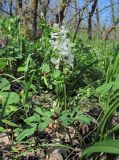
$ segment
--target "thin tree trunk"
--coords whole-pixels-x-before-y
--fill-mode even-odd
[[[65,11],[67,7],[71,0],[67,0],[69,1],[67,3],[66,0],[61,0],[60,5],[60,9],[58,13],[56,15],[56,21],[55,22],[61,25],[62,25],[63,21],[65,17]]]
[[[31,5],[32,6],[31,19],[32,26],[31,30],[31,34],[32,38],[34,36],[36,36],[37,28],[37,14],[38,4],[38,0],[32,0]]]
[[[115,16],[114,11],[115,13],[114,8],[114,1],[112,0],[110,0],[111,8],[112,21],[113,26],[116,26],[115,21]],[[115,29],[115,39],[116,37],[116,27]]]
[[[2,14],[2,6],[3,8],[2,0],[0,0],[0,17]]]
[[[73,43],[75,41],[79,27],[82,20],[82,17],[80,15],[78,22],[75,33],[74,32]]]
[[[77,18],[77,13],[78,9],[77,6],[77,2],[78,1],[74,0],[75,11],[74,24],[74,28],[76,28],[77,24],[78,16]]]
[[[97,25],[100,29],[100,19],[99,15],[98,6],[96,8],[96,17]]]
[[[42,33],[41,32],[43,31],[39,30],[39,31],[37,30],[38,14],[38,6],[40,2],[39,0],[27,0],[26,3],[23,3],[22,15],[23,25],[24,30],[23,33],[24,35],[29,37],[30,39],[34,40],[41,37]]]
[[[20,15],[21,17],[22,13],[22,0],[17,0],[14,2],[16,2],[15,6],[16,4],[16,15]]]
[[[110,0],[111,8],[112,21],[113,25],[115,25],[115,21],[114,8],[114,4],[113,0]]]
[[[66,2],[65,4],[64,0],[61,0],[60,5],[60,10],[59,11],[56,15],[56,23],[62,24],[64,18],[64,14],[66,6]]]
[[[92,18],[96,8],[98,1],[99,0],[94,0],[94,2],[92,6],[90,13],[89,11],[88,22],[88,38],[91,39],[92,39]]]
[[[105,30],[104,39],[105,41],[108,40],[110,34],[115,28],[115,26],[113,26],[110,28],[106,31]]]
[[[101,31],[100,22],[100,18],[99,13],[98,6],[97,4],[96,11],[96,25],[98,26],[96,26],[98,30],[98,37],[101,38]]]
[[[43,0],[42,5],[42,9],[45,20],[46,20],[46,18],[48,6],[50,4],[50,0]]]
[[[84,12],[88,5],[89,1],[90,0],[87,0],[86,3],[82,8],[83,9],[79,9],[79,18],[76,28],[73,38],[73,43],[75,41],[79,28],[79,27],[81,23]]]
[[[11,0],[9,6],[9,10],[10,16],[13,16],[13,8],[12,10],[13,6],[13,0]]]

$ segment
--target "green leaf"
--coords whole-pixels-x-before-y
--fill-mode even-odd
[[[81,123],[90,124],[90,123],[92,119],[86,115],[75,115],[77,116],[73,119],[76,120],[77,120]]]
[[[113,128],[109,130],[108,134],[112,134],[118,130],[119,130],[119,124],[113,127]]]
[[[63,127],[67,128],[70,124],[68,120],[66,119],[62,119],[61,124]]]
[[[48,64],[43,64],[41,68],[42,69],[42,73],[49,73],[50,72],[50,68]]]
[[[39,107],[38,106],[35,110],[36,112],[43,116],[45,116],[43,110]]]
[[[119,154],[119,140],[105,140],[101,142],[99,142],[88,148],[83,151],[82,156],[82,160],[88,157],[90,154],[95,153],[108,153],[115,154]]]
[[[49,121],[49,123],[53,123],[53,120],[49,117],[44,117],[44,115],[41,119],[41,121],[46,122],[44,121]]]
[[[33,126],[28,126],[28,128],[24,129],[23,130],[18,136],[16,139],[18,141],[22,141],[25,137],[29,137],[29,136],[33,135],[37,128],[37,125],[31,125]]]
[[[38,125],[38,130],[40,131],[44,131],[47,127],[50,122],[48,120],[44,122],[43,122]]]
[[[29,64],[31,60],[31,57],[33,53],[31,54],[29,54],[26,61],[26,64],[25,68],[26,68],[25,72],[29,71],[28,70]]]
[[[48,85],[47,78],[43,76],[44,77],[42,77],[46,86],[48,87]]]
[[[14,127],[18,127],[18,125],[8,120],[4,119],[2,119],[1,122],[10,126]]]
[[[2,99],[3,105],[6,101],[7,100],[7,105],[16,104],[18,104],[20,100],[20,96],[15,92],[10,92],[12,93],[6,92],[0,92],[0,97],[2,97]],[[7,98],[7,96],[8,97],[8,101]]]
[[[26,72],[27,70],[27,68],[25,67],[19,67],[17,70],[17,72]]]
[[[63,116],[67,117],[71,115],[71,114],[68,110],[64,110],[62,113],[62,117]]]
[[[2,127],[0,127],[0,132],[5,132],[6,130]]]
[[[44,116],[47,117],[51,117],[52,115],[53,114],[49,111],[45,111],[47,112],[44,112]]]
[[[3,91],[8,91],[10,88],[10,83],[6,78],[2,78],[1,76],[0,81],[0,90]]]
[[[0,69],[4,69],[8,64],[8,59],[6,58],[0,58]]]
[[[5,110],[5,115],[9,115],[10,113],[15,112],[18,110],[18,106],[10,105],[6,107]]]
[[[113,102],[113,103],[109,105],[109,107],[103,116],[100,120],[98,129],[97,134],[101,131],[101,136],[107,132],[107,129],[109,126],[110,121],[114,115],[114,114],[116,110],[119,106],[119,100],[117,97]]]
[[[54,70],[53,74],[52,75],[54,79],[58,78],[61,74],[62,73],[58,70]]]
[[[72,120],[70,120],[72,119],[64,116],[62,116],[59,118],[59,122],[60,121],[62,126],[66,128],[68,127]]]
[[[113,91],[119,89],[119,82],[109,82],[111,83],[106,83],[97,88],[96,92],[97,90],[97,93],[105,95],[103,94],[105,94],[109,92],[112,87],[113,87]]]
[[[35,72],[34,72],[31,77],[29,81],[26,86],[25,91],[25,102],[27,100],[29,92],[30,87],[31,87],[34,76]]]
[[[109,82],[108,84],[104,84],[97,88],[96,92],[100,94],[104,93],[102,94],[104,94],[108,92],[111,88],[113,86],[112,82],[111,85]]]
[[[34,114],[34,115],[24,120],[27,124],[30,123],[35,122],[39,122],[41,118],[39,114]]]
[[[11,148],[13,152],[18,153],[19,153],[19,152],[16,147],[12,146]]]
[[[66,110],[64,111],[63,111],[61,116],[59,117],[59,121],[60,121],[62,126],[67,128],[72,121],[71,113],[67,110]]]

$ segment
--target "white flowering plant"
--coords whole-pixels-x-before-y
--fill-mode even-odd
[[[74,54],[73,56],[72,51],[73,43],[71,43],[70,38],[68,36],[69,32],[64,25],[60,26],[58,26],[60,25],[55,23],[53,26],[53,32],[51,33],[51,37],[49,41],[51,45],[52,49],[51,60],[51,62],[54,66],[54,72],[55,74],[60,73],[59,76],[53,77],[54,81],[53,80],[53,85],[55,85],[58,98],[58,102],[59,106],[64,106],[65,111],[67,108],[67,89],[66,87],[67,75],[70,74],[71,68],[73,68],[74,64]]]
[[[53,53],[51,56],[51,63],[54,64],[56,69],[59,69],[60,64],[63,62],[63,66],[64,65],[68,64],[69,66],[73,67],[74,61],[74,57],[71,50],[72,48],[72,44],[69,38],[68,37],[68,30],[64,27],[66,26],[61,26],[60,28],[58,24],[55,24],[53,25],[54,31],[51,35],[50,43],[52,47],[54,52]]]

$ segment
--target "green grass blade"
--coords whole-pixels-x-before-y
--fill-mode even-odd
[[[84,150],[82,154],[82,159],[81,157],[82,160],[88,157],[90,154],[95,153],[108,153],[115,154],[119,154],[119,140],[107,140],[97,143],[90,147]]]

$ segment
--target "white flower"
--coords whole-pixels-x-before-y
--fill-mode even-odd
[[[57,29],[59,28],[59,24],[55,23],[53,25],[54,29],[58,28]]]
[[[53,25],[54,30],[58,32],[60,31],[59,24],[55,23]]]
[[[59,30],[58,30],[55,32],[51,34],[51,38],[50,42],[55,51],[57,50],[59,52],[57,53],[60,58],[56,58],[52,57],[51,60],[51,61],[55,66],[56,69],[58,69],[60,64],[60,60],[61,62],[62,60],[66,62],[68,64],[73,67],[74,59],[74,57],[71,52],[71,48],[72,46],[69,38],[67,38],[67,34],[68,32],[65,27],[66,26],[61,26],[61,28],[58,27],[60,26],[57,24],[52,25],[54,26],[54,29],[58,29],[59,28]]]
[[[58,46],[58,42],[57,41],[53,41],[51,40],[50,42],[53,48],[56,49]]]
[[[68,47],[63,45],[60,47],[60,54],[65,57],[68,56],[69,52]]]
[[[51,58],[51,63],[53,63],[54,64],[56,69],[59,69],[60,59],[61,58],[53,58],[55,57]]]
[[[40,14],[41,18],[44,18],[44,15],[42,11]]]
[[[67,36],[68,30],[66,30],[65,26],[61,26],[61,31],[59,32],[65,36],[66,34]]]
[[[51,62],[56,65],[60,63],[60,58],[53,58],[55,57],[51,58]]]
[[[68,56],[68,58],[67,63],[71,66],[73,67],[74,61],[74,55],[70,53]]]
[[[58,38],[58,34],[56,33],[52,33],[51,35],[51,39],[57,39]]]
[[[70,43],[71,43],[69,38],[68,38],[66,39],[65,40],[65,45],[70,45]]]

